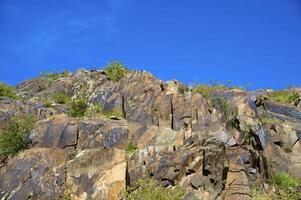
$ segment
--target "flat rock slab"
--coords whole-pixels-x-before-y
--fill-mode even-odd
[[[110,148],[107,149],[103,148],[98,148],[96,149],[90,149],[84,150],[77,155],[74,159],[68,162],[66,170],[67,172],[66,182],[68,190],[68,194],[75,200],[84,200],[88,199],[103,200],[113,200],[122,199],[124,196],[126,188],[126,154],[125,150],[122,150]]]
[[[61,149],[52,149],[39,148],[27,150],[9,160],[5,167],[1,168],[0,175],[0,199],[11,200],[28,199],[51,200],[59,199],[64,192],[65,188],[64,183],[64,170],[67,157],[66,153]]]

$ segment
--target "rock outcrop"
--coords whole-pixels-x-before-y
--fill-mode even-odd
[[[226,88],[215,91],[212,95],[227,102],[222,109],[200,93],[194,91],[177,81],[165,82],[157,79],[150,73],[143,71],[130,71],[120,80],[114,83],[103,70],[82,70],[54,79],[43,77],[23,82],[16,87],[16,93],[21,99],[15,100],[5,97],[0,97],[0,130],[15,116],[29,114],[37,119],[33,129],[28,135],[26,149],[14,156],[0,156],[0,199],[72,199],[79,200],[98,199],[109,200],[126,199],[126,187],[137,187],[137,182],[141,179],[155,179],[161,187],[182,187],[187,193],[186,199],[239,199],[243,200],[252,199],[251,188],[266,188],[266,180],[280,172],[286,172],[297,178],[301,179],[301,109],[299,103],[295,105],[282,103],[269,99],[258,98],[263,92],[256,93]],[[44,101],[50,99],[57,93],[67,96],[70,100],[83,99],[92,113],[96,104],[101,111],[95,115],[87,115],[80,118],[70,117],[72,105],[54,102],[49,105]],[[231,121],[227,118],[227,105],[236,111]]]

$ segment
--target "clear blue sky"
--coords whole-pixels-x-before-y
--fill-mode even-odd
[[[301,0],[148,0],[0,0],[0,80],[12,84],[34,77],[45,71],[59,71],[66,69],[74,71],[79,67],[96,68],[103,66],[110,60],[120,60],[133,69],[144,69],[150,71],[162,80],[177,79],[189,84],[196,80],[203,82],[214,80],[225,82],[232,79],[234,84],[241,85],[252,84],[253,88],[269,87],[274,88],[281,88],[291,85],[301,85]]]

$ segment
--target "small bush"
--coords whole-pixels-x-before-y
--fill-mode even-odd
[[[65,71],[57,73],[48,72],[44,72],[43,71],[42,76],[48,78],[52,80],[56,80],[62,77],[68,77],[70,76],[70,72],[66,70]]]
[[[70,97],[68,95],[61,93],[54,93],[52,97],[55,103],[63,104],[67,104],[70,100]]]
[[[263,125],[268,124],[281,124],[282,122],[281,120],[274,117],[269,116],[265,114],[261,116],[260,115],[259,119]]]
[[[282,200],[300,200],[301,195],[301,181],[295,179],[288,174],[286,173],[281,172],[270,178],[268,181],[271,185],[271,189],[266,192],[261,191],[257,189],[253,189],[251,193],[251,195],[253,200],[272,200],[277,199]]]
[[[159,185],[156,181],[152,180],[144,181],[139,179],[138,183],[138,187],[136,190],[130,189],[127,190],[126,200],[182,200],[186,196],[186,192],[180,188],[181,187],[176,186],[172,188],[166,188],[159,186]]]
[[[273,187],[273,190],[270,190],[266,192],[255,189],[252,190],[250,195],[252,200],[300,200],[300,189],[296,188],[294,188],[286,190],[280,189],[282,188]]]
[[[210,99],[216,91],[230,89],[226,86],[221,84],[213,85],[200,84],[195,86],[194,86],[192,90],[193,93],[198,93],[202,94],[205,99]]]
[[[8,97],[14,99],[18,99],[18,97],[13,91],[13,87],[5,84],[1,82],[0,83],[0,97],[3,96]]]
[[[91,117],[100,116],[102,111],[103,110],[102,105],[98,104],[93,104],[89,106],[87,110],[86,115],[87,116]]]
[[[228,100],[222,97],[214,97],[210,99],[214,107],[218,109],[222,114],[226,123],[229,127],[235,127],[236,125],[236,124],[237,108],[236,108],[232,105],[231,104]]]
[[[52,102],[51,101],[47,101],[44,103],[45,107],[50,108],[52,107]]]
[[[282,91],[275,91],[268,94],[268,98],[272,100],[284,103],[289,103],[287,104],[295,103],[297,100],[298,102],[299,96],[300,98],[299,94],[294,91],[284,90]]]
[[[26,148],[27,148],[28,142],[28,136],[34,127],[35,119],[33,116],[29,115],[24,115],[26,116],[15,116],[6,124],[3,130],[0,134],[0,156],[5,156],[14,155],[18,153],[20,151]]]
[[[112,117],[113,116],[117,117],[118,118],[123,118],[124,116],[122,111],[118,109],[115,109],[111,111],[102,111],[102,115],[108,118]]]
[[[186,91],[187,93],[189,90],[189,88],[183,85],[179,85],[178,89],[177,87],[177,92],[180,94],[184,95]]]
[[[133,143],[129,143],[126,151],[127,151],[128,154],[130,154],[134,153],[137,149],[137,148]]]
[[[69,114],[71,115],[69,116],[76,117],[81,117],[85,116],[85,114],[87,110],[88,106],[85,100],[81,99],[75,99],[77,100],[73,100],[71,104],[71,110]]]
[[[125,76],[128,71],[126,67],[121,63],[116,61],[114,61],[110,63],[104,69],[104,70],[111,81],[112,80],[114,82],[118,82],[119,80]]]
[[[278,173],[270,179],[270,183],[272,183],[274,185],[278,186],[282,188],[289,188],[299,186],[301,186],[301,181],[299,180],[297,180],[290,176],[289,174],[281,172],[282,173]]]

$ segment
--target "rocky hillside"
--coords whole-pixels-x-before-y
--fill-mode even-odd
[[[189,88],[177,81],[162,82],[146,71],[128,71],[118,63],[113,63],[103,70],[89,70],[81,69],[74,73],[47,74],[24,82],[13,88],[0,84],[0,199],[22,200],[27,199],[47,200],[52,199],[78,200],[83,199],[104,200],[127,199],[131,200],[138,199],[183,199],[187,200],[202,199],[208,200],[219,199],[231,200],[264,199],[301,199],[301,105],[300,101],[301,89],[291,89],[280,91],[263,90],[254,92],[249,92],[220,85],[198,85],[193,88]]]

